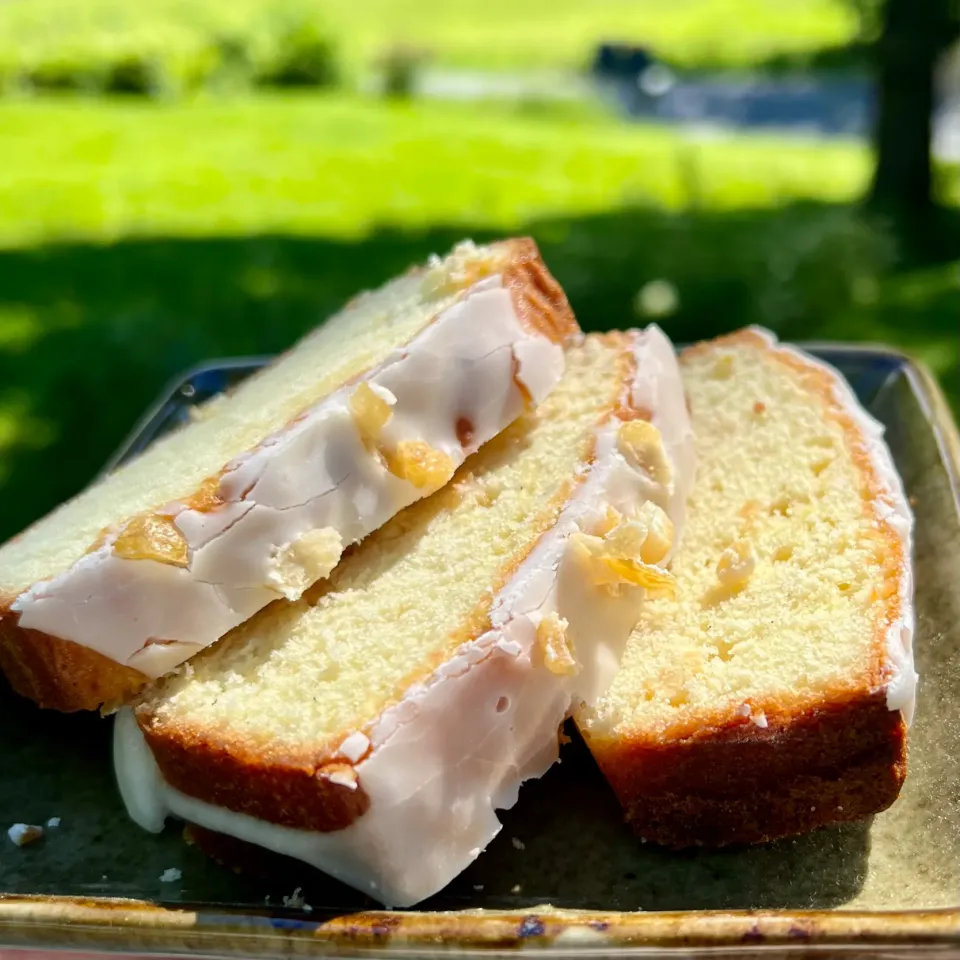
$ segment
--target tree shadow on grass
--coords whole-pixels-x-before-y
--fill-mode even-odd
[[[282,235],[228,238],[127,240],[110,245],[66,244],[0,253],[0,539],[11,535],[88,483],[168,378],[194,363],[220,356],[271,353],[283,349],[360,289],[373,286],[432,252],[441,252],[468,234],[481,241],[492,234],[462,226],[439,226],[425,231],[377,230],[361,240]],[[548,264],[565,287],[584,330],[600,330],[658,320],[677,342],[711,336],[751,323],[763,323],[789,339],[838,337],[894,343],[919,352],[941,372],[956,404],[957,323],[954,266],[947,261],[897,273],[904,254],[882,228],[847,207],[805,203],[782,208],[721,213],[696,210],[679,214],[633,208],[575,218],[543,219],[517,228],[537,238]],[[960,255],[957,224],[951,220],[947,254]]]

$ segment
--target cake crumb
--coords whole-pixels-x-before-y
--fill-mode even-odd
[[[524,850],[525,846],[524,842],[517,837],[512,837],[511,842],[514,848],[520,851]]]
[[[482,884],[475,884],[473,887],[474,891],[479,892],[483,891],[484,889],[484,885]]]
[[[520,893],[522,888],[520,884],[516,884],[511,888],[511,892],[517,894],[515,893]]]
[[[44,834],[44,830],[41,826],[22,823],[15,823],[8,830],[8,835],[11,841],[19,847],[25,846],[42,838]]]
[[[288,896],[283,896],[283,905],[291,909],[299,909],[307,913],[312,912],[312,906],[307,903],[302,893],[302,888],[296,887],[292,895]]]
[[[50,828],[56,828],[60,826],[61,821],[61,817],[50,817],[46,823],[46,826]]]
[[[716,566],[716,576],[721,586],[733,590],[740,590],[750,578],[756,566],[756,558],[752,546],[748,541],[740,539],[734,541],[721,553]]]
[[[178,882],[182,877],[182,871],[177,868],[167,868],[160,877],[160,882],[168,883],[169,882]]]
[[[323,779],[352,791],[358,790],[358,778],[355,770],[351,765],[341,764],[329,764],[319,772],[319,776]]]
[[[328,576],[342,556],[344,546],[340,533],[330,526],[310,531],[299,538],[275,550],[269,561],[268,584],[289,600],[297,601],[313,583]]]

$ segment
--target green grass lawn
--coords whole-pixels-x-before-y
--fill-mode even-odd
[[[492,107],[472,112],[436,104],[395,107],[348,97],[274,97],[164,106],[134,101],[44,100],[0,105],[0,478],[0,536],[10,534],[76,490],[96,472],[167,378],[201,359],[280,350],[362,287],[375,285],[412,262],[469,234],[479,239],[521,231],[535,236],[587,329],[642,323],[640,291],[653,280],[667,281],[676,291],[676,309],[659,320],[677,340],[694,339],[759,321],[789,338],[842,337],[893,342],[921,354],[956,392],[956,263],[914,263],[882,225],[865,219],[850,205],[869,176],[869,157],[860,146],[749,138],[693,142],[667,131],[627,125],[596,115],[547,115]]]
[[[326,0],[321,4],[351,55],[362,62],[379,53],[395,38],[422,44],[444,62],[477,66],[577,66],[588,63],[597,42],[613,38],[649,44],[658,54],[682,65],[699,66],[709,63],[737,66],[757,62],[775,52],[794,52],[845,43],[855,35],[856,20],[842,0],[618,0],[587,2],[580,0],[489,0],[481,6],[461,0],[421,0],[416,4],[401,4],[388,0]]]
[[[628,202],[678,210],[698,205],[716,211],[752,206],[773,207],[802,197],[841,202],[857,194],[868,172],[868,153],[855,145],[785,144],[776,138],[688,141],[669,131],[627,124],[600,114],[532,114],[495,107],[473,109],[433,103],[402,106],[334,95],[293,97],[265,96],[228,102],[210,101],[167,106],[130,101],[67,100],[0,105],[3,157],[0,167],[0,247],[78,236],[100,239],[167,233],[194,235],[274,231],[362,237],[374,226],[427,227],[441,222],[510,231],[547,212],[572,215],[610,209]]]
[[[288,9],[306,10],[330,26],[350,67],[363,67],[396,43],[413,43],[432,53],[439,63],[495,68],[578,67],[588,62],[598,41],[613,38],[650,44],[659,54],[679,64],[743,66],[775,56],[843,44],[855,36],[856,20],[849,5],[841,0],[599,0],[489,0],[481,5],[460,0],[419,0],[415,3],[375,0],[159,0],[144,4],[110,0],[8,0],[0,5],[0,48],[27,59],[55,50],[72,51],[119,44],[149,50],[181,51],[191,56],[199,36],[263,34],[270,20]]]

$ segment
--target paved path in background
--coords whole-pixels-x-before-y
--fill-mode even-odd
[[[617,89],[618,100],[629,115],[675,123],[751,129],[792,130],[828,136],[865,136],[869,130],[874,97],[872,84],[867,79],[821,80],[810,78],[784,79],[680,79],[658,96],[644,94],[636,83],[622,83]]]
[[[874,85],[866,78],[838,78],[823,76],[732,78],[725,76],[673,79],[646,93],[633,81],[600,85],[575,74],[492,74],[479,71],[428,69],[421,74],[417,92],[424,96],[448,99],[538,99],[570,101],[596,95],[598,90],[631,118],[664,122],[701,131],[762,130],[809,136],[866,138],[869,134],[874,108]],[[939,158],[960,161],[960,94],[937,110],[933,148]]]

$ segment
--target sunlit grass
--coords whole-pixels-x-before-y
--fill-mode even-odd
[[[842,43],[851,38],[857,25],[849,5],[833,0],[609,0],[589,3],[578,0],[526,0],[491,0],[481,6],[461,0],[421,0],[416,5],[395,3],[390,0],[364,0],[360,4],[342,0],[327,0],[322,5],[355,59],[366,60],[396,39],[422,44],[443,61],[478,66],[541,66],[587,64],[599,41],[623,39],[647,45],[662,56],[684,65],[720,64],[741,65],[761,60],[775,52],[798,51]]]
[[[701,205],[713,210],[776,205],[798,198],[850,199],[862,189],[869,170],[867,150],[852,144],[820,144],[763,137],[741,137],[694,142],[673,131],[623,123],[616,118],[529,117],[506,108],[474,110],[439,103],[395,107],[345,96],[301,97],[277,95],[227,102],[200,101],[177,106],[157,106],[146,102],[50,101],[0,104],[0,128],[4,152],[0,172],[0,245],[12,246],[61,238],[179,235],[223,235],[274,230],[358,237],[375,225],[426,226],[440,222],[511,230],[531,218],[554,212],[567,215],[608,209],[627,202],[655,204],[672,210]]]
[[[169,52],[181,58],[195,56],[207,38],[225,35],[243,36],[263,33],[270,20],[292,9],[310,11],[333,31],[352,70],[362,69],[395,43],[413,43],[432,53],[439,63],[489,68],[580,67],[588,63],[598,41],[627,40],[651,46],[659,55],[685,65],[747,65],[777,53],[796,52],[842,44],[854,35],[857,23],[851,5],[840,0],[602,0],[489,0],[482,4],[460,0],[418,0],[414,3],[391,0],[214,0],[152,0],[146,5],[114,0],[9,0],[0,5],[0,45],[34,60],[61,48],[66,53],[114,45]]]

